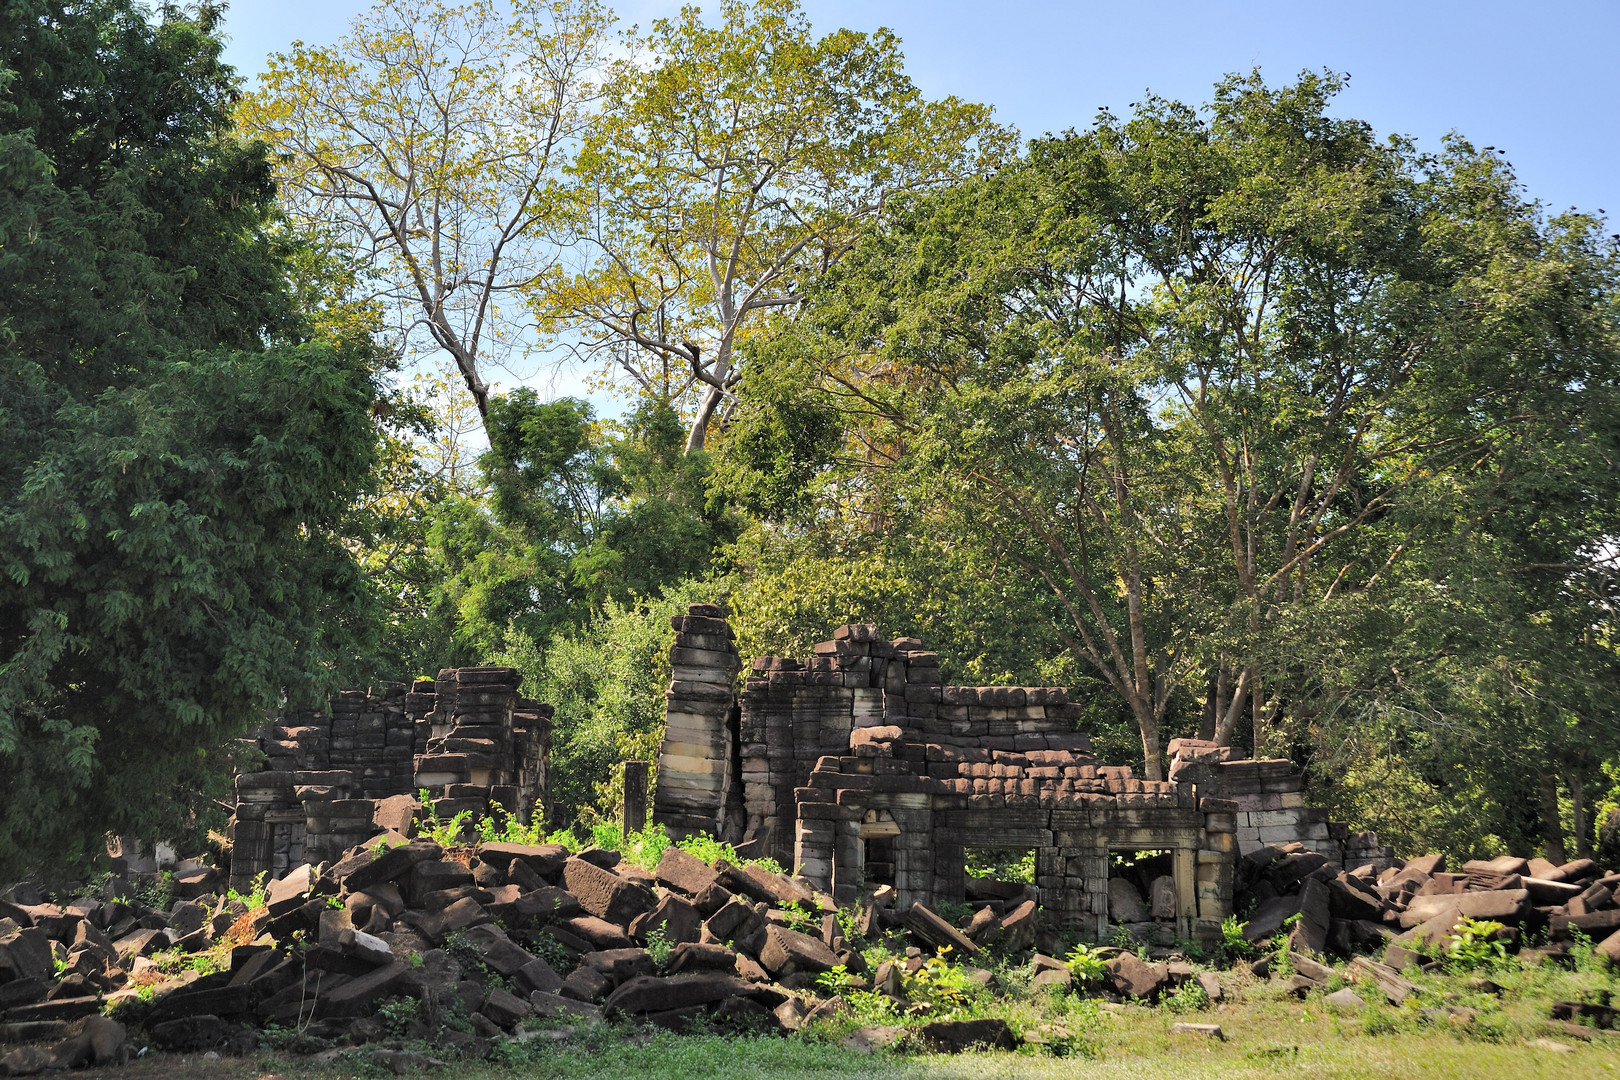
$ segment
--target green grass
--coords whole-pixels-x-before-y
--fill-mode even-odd
[[[1136,1005],[1101,1011],[1094,1004],[1034,999],[1011,1003],[1004,1014],[1017,1031],[1055,1022],[1070,1026],[1085,1054],[1058,1058],[1027,1051],[950,1056],[861,1051],[844,1046],[837,1028],[787,1039],[680,1036],[650,1029],[597,1025],[552,1028],[527,1045],[510,1047],[502,1061],[452,1063],[456,1080],[655,1080],[659,1078],[737,1080],[803,1078],[818,1080],[952,1080],[956,1078],[1085,1078],[1091,1080],[1278,1077],[1304,1075],[1324,1080],[1419,1076],[1427,1080],[1531,1080],[1535,1078],[1620,1077],[1620,1033],[1593,1033],[1590,1042],[1549,1030],[1545,1023],[1547,1001],[1609,984],[1605,976],[1539,970],[1492,973],[1508,991],[1492,1022],[1464,1028],[1425,1018],[1415,1006],[1400,1011],[1380,1004],[1364,1013],[1339,1013],[1317,996],[1303,1001],[1281,995],[1275,985],[1243,980],[1237,987],[1240,1000],[1185,1014]],[[322,1070],[306,1060],[268,1055],[237,1063],[220,1062],[209,1072],[174,1071],[171,1059],[143,1063],[128,1073],[188,1079],[275,1075],[287,1079],[385,1076],[356,1057]],[[1488,1002],[1457,992],[1461,981],[1424,977],[1426,1005],[1454,996],[1452,1003],[1491,1012]],[[1226,1042],[1169,1032],[1181,1020],[1220,1024]],[[1566,1054],[1529,1045],[1537,1038],[1551,1038],[1572,1048]]]
[[[1556,1053],[1519,1044],[1492,1044],[1458,1039],[1448,1034],[1369,1036],[1323,1029],[1323,1021],[1272,1017],[1255,1026],[1218,1013],[1211,1018],[1229,1028],[1227,1043],[1167,1034],[1171,1017],[1158,1024],[1122,1023],[1099,1058],[1055,1058],[1023,1054],[973,1053],[955,1056],[864,1053],[834,1044],[774,1038],[725,1039],[656,1033],[604,1044],[589,1039],[585,1047],[558,1043],[518,1064],[457,1063],[456,1080],[512,1080],[531,1077],[549,1080],[639,1080],[657,1078],[743,1080],[803,1077],[819,1080],[885,1080],[973,1078],[1143,1078],[1237,1078],[1306,1075],[1327,1080],[1412,1075],[1431,1080],[1474,1080],[1620,1076],[1620,1048],[1576,1043],[1572,1053]],[[354,1076],[353,1067],[335,1072],[305,1071],[295,1059],[260,1059],[258,1069],[284,1076]]]

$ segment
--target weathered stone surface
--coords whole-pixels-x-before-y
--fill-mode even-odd
[[[499,842],[480,845],[478,853],[480,858],[497,865],[505,865],[517,858],[548,883],[555,884],[569,856],[566,848],[557,844],[527,845]]]
[[[1348,970],[1351,978],[1357,982],[1369,981],[1378,987],[1392,1003],[1399,1004],[1416,994],[1418,990],[1417,986],[1399,975],[1394,969],[1362,957],[1357,957],[1351,960]]]
[[[1248,921],[1244,929],[1243,936],[1248,942],[1258,942],[1270,938],[1281,930],[1287,918],[1297,913],[1299,909],[1299,897],[1290,895],[1274,897],[1261,903]]]
[[[738,955],[734,950],[716,943],[683,943],[676,946],[671,953],[669,973],[674,974],[706,970],[735,971]]]
[[[735,995],[745,996],[750,993],[749,985],[736,977],[716,972],[703,972],[662,977],[642,976],[631,979],[612,993],[603,1004],[604,1015],[625,1014],[629,1015],[650,1013],[721,1001]]]
[[[440,911],[428,914],[410,913],[407,917],[420,933],[436,945],[441,944],[455,931],[468,929],[491,921],[491,916],[485,908],[470,897],[459,900]]]
[[[981,1048],[1012,1051],[1017,1049],[1017,1042],[1006,1022],[1000,1019],[981,1019],[962,1021],[938,1021],[924,1025],[917,1030],[914,1037],[919,1046],[931,1052],[940,1053],[960,1053],[970,1049]]]
[[[1025,900],[1001,918],[994,933],[986,934],[986,944],[993,940],[999,941],[1005,950],[1017,952],[1032,947],[1035,942],[1039,926],[1038,906],[1034,900]]]
[[[1398,920],[1403,928],[1414,927],[1450,910],[1466,918],[1515,923],[1522,919],[1529,906],[1529,892],[1523,889],[1470,892],[1448,895],[1419,896],[1413,898]]]
[[[54,1057],[47,1051],[37,1047],[22,1047],[0,1057],[0,1075],[13,1076],[30,1076],[44,1071],[54,1066]]]
[[[475,953],[481,962],[504,977],[512,977],[536,960],[534,956],[510,940],[502,929],[492,924],[486,924],[469,928],[460,940]],[[539,985],[530,989],[543,989]]]
[[[564,886],[578,899],[583,909],[592,915],[622,927],[627,926],[633,918],[655,906],[653,893],[643,885],[626,879],[576,856],[565,863],[563,873]]]
[[[1219,1025],[1213,1024],[1186,1022],[1176,1022],[1171,1025],[1169,1031],[1173,1035],[1188,1035],[1224,1041],[1225,1037],[1222,1029]]]
[[[482,1014],[502,1029],[509,1030],[532,1013],[532,1007],[528,1002],[501,988],[495,987],[489,991],[480,1009]]]
[[[1117,923],[1135,923],[1148,921],[1152,916],[1135,884],[1124,878],[1115,877],[1108,880],[1108,906],[1110,919]]]
[[[1313,957],[1325,954],[1332,920],[1330,894],[1328,888],[1319,878],[1307,878],[1299,895],[1299,918],[1289,933],[1290,949]]]
[[[151,1026],[150,1033],[153,1043],[161,1049],[173,1052],[189,1052],[206,1051],[222,1045],[226,1038],[226,1026],[217,1015],[200,1015],[173,1019]]]
[[[560,989],[564,980],[543,958],[534,958],[517,971],[514,977],[515,984],[527,992],[541,992],[555,995]]]
[[[777,979],[794,972],[807,971],[813,973],[828,971],[838,965],[838,958],[822,941],[804,934],[774,924],[766,927],[764,945],[759,952],[759,963]]]
[[[600,1008],[594,1004],[564,997],[558,994],[536,991],[530,995],[529,1002],[536,1015],[544,1017],[572,1016],[583,1017],[600,1017]]]
[[[334,867],[332,873],[345,891],[353,892],[368,889],[387,882],[397,882],[408,874],[417,863],[438,860],[443,852],[439,845],[428,841],[416,841],[409,844],[387,848],[377,853],[367,862],[362,855],[353,860],[346,860]]]
[[[19,930],[0,938],[0,982],[49,977],[53,972],[52,945],[43,930],[31,927]],[[153,934],[157,932],[149,931],[144,933]]]
[[[601,950],[635,947],[635,943],[622,928],[607,921],[593,916],[582,916],[565,920],[559,924],[560,928],[589,944],[594,949]]]
[[[287,914],[303,906],[314,884],[313,868],[304,864],[291,870],[280,879],[271,883],[267,891],[267,904],[270,915],[274,918]]]
[[[1327,1003],[1341,1010],[1353,1012],[1361,1012],[1367,1004],[1351,987],[1345,987],[1327,995],[1324,999]]]
[[[594,1003],[602,1002],[615,988],[612,978],[601,971],[588,967],[581,967],[567,976],[558,992],[561,996],[576,1000]]]
[[[977,956],[981,951],[980,947],[926,906],[919,903],[911,906],[905,914],[903,922],[906,930],[936,950],[950,949],[957,955]]]
[[[638,948],[603,950],[585,954],[581,959],[581,963],[609,977],[615,986],[635,977],[654,974],[657,969],[651,955],[646,949]]]
[[[1154,997],[1164,988],[1169,976],[1168,968],[1162,964],[1152,964],[1142,960],[1132,953],[1126,952],[1107,962],[1106,980],[1110,989],[1123,996],[1150,999]]]
[[[333,1017],[353,1017],[369,1015],[380,1001],[394,994],[410,972],[410,965],[403,962],[396,962],[344,983],[326,995],[324,1005],[319,1007],[323,1015]]]
[[[697,909],[690,901],[673,894],[666,894],[653,909],[638,916],[630,923],[628,930],[631,937],[646,941],[649,934],[657,931],[671,944],[698,942],[702,927],[702,919]]]
[[[656,879],[668,888],[695,898],[701,896],[706,890],[718,886],[718,876],[715,870],[688,853],[672,846],[664,852],[655,871]]]

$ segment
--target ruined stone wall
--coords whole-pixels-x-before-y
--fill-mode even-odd
[[[794,790],[804,787],[821,757],[848,753],[852,745],[907,733],[906,751],[924,773],[923,748],[928,743],[988,751],[1085,751],[1090,742],[1072,730],[1078,711],[1062,688],[982,687],[941,686],[938,655],[913,638],[886,640],[874,625],[841,627],[805,661],[771,656],[756,659],[740,696],[740,744],[747,840],[757,840],[761,850],[786,865],[795,859],[797,807]]]
[[[1233,749],[1202,740],[1178,739],[1170,742],[1171,778],[1197,785],[1200,793],[1232,803],[1239,852],[1244,856],[1268,846],[1277,847],[1294,844],[1326,856],[1332,863],[1346,870],[1371,864],[1375,872],[1393,863],[1393,850],[1381,844],[1373,831],[1352,833],[1346,826],[1330,820],[1328,810],[1307,805],[1304,778],[1288,759],[1244,759]]]
[[[348,690],[332,698],[326,711],[296,710],[274,720],[248,741],[265,756],[264,768],[237,774],[235,811],[231,821],[231,887],[245,892],[261,872],[276,878],[303,861],[318,865],[390,828],[402,831],[416,809],[416,791],[429,788],[434,811],[445,819],[464,809],[481,815],[494,803],[525,820],[544,813],[552,708],[517,696],[518,673],[509,667],[441,670],[437,679],[387,685],[376,691]]]
[[[730,628],[717,605],[693,603],[685,616],[672,616],[675,639],[669,653],[672,675],[666,694],[665,737],[660,749],[652,819],[679,838],[702,832],[734,839],[741,823],[728,821],[728,811],[735,812],[739,797],[735,774],[736,742],[734,681],[741,664]]]

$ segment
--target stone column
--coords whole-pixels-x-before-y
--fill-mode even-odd
[[[677,636],[670,650],[672,677],[666,696],[666,732],[659,751],[657,788],[654,797],[653,820],[666,826],[677,839],[699,832],[720,833],[730,784],[732,742],[729,721],[734,702],[733,682],[741,666],[731,631],[716,604],[692,604],[685,615],[670,620]]]

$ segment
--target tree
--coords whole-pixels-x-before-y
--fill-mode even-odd
[[[352,32],[333,48],[295,47],[270,59],[259,90],[245,99],[239,112],[244,129],[261,137],[282,155],[277,175],[288,212],[308,231],[329,234],[355,251],[374,277],[379,298],[395,315],[399,348],[407,349],[418,328],[454,361],[481,416],[487,414],[489,389],[480,364],[521,343],[520,296],[544,278],[568,235],[567,200],[558,182],[590,100],[590,76],[609,17],[595,0],[517,0],[508,13],[489,0],[450,5],[435,0],[386,0],[355,21]]]
[[[694,407],[686,450],[701,450],[717,410],[736,393],[738,346],[798,306],[806,277],[836,262],[899,195],[936,187],[988,168],[1010,145],[1010,133],[991,122],[989,109],[950,98],[928,103],[904,75],[898,40],[887,30],[870,35],[843,30],[815,39],[796,0],[722,0],[720,26],[705,25],[696,6],[625,37],[626,56],[612,65],[574,168],[587,210],[593,255],[581,272],[534,298],[537,311],[552,328],[579,334],[587,351],[605,353],[618,374],[641,393]]]
[[[491,447],[478,461],[483,483],[479,497],[453,500],[438,508],[428,536],[441,568],[434,606],[435,616],[454,626],[452,652],[445,662],[480,662],[516,633],[541,644],[559,632],[583,626],[611,600],[625,605],[708,571],[716,549],[737,535],[737,515],[707,497],[707,460],[683,456],[681,423],[667,402],[646,401],[620,425],[600,424],[587,403],[568,397],[544,404],[529,387],[491,398],[488,425]]]
[[[316,337],[293,303],[294,251],[273,233],[274,190],[263,147],[231,136],[234,73],[219,62],[218,10],[166,10],[156,23],[129,0],[14,0],[0,8],[0,494],[0,859],[0,879],[48,866],[61,873],[96,851],[109,831],[159,838],[196,825],[212,794],[224,791],[233,740],[287,697],[312,701],[331,687],[336,661],[354,652],[365,588],[337,536],[374,463],[375,358],[367,340]]]
[[[1124,122],[1104,112],[1089,132],[1036,141],[1019,165],[914,203],[818,283],[804,324],[762,356],[755,401],[736,422],[734,474],[746,490],[773,492],[772,473],[813,468],[781,448],[808,447],[828,466],[824,485],[882,522],[897,509],[929,508],[933,527],[960,544],[989,544],[1011,568],[1045,583],[1062,614],[1053,627],[1132,709],[1148,776],[1160,776],[1161,724],[1177,695],[1230,686],[1208,715],[1212,735],[1229,743],[1247,706],[1258,751],[1291,697],[1299,708],[1327,684],[1295,638],[1408,590],[1445,588],[1455,544],[1493,555],[1486,570],[1551,587],[1590,562],[1614,496],[1615,256],[1589,217],[1545,219],[1520,197],[1506,164],[1457,140],[1437,159],[1325,111],[1339,80],[1308,75],[1276,91],[1252,77],[1224,81],[1206,113],[1150,97]],[[841,440],[770,433],[814,402],[840,417]],[[1551,508],[1537,496],[1553,489],[1570,502]]]

